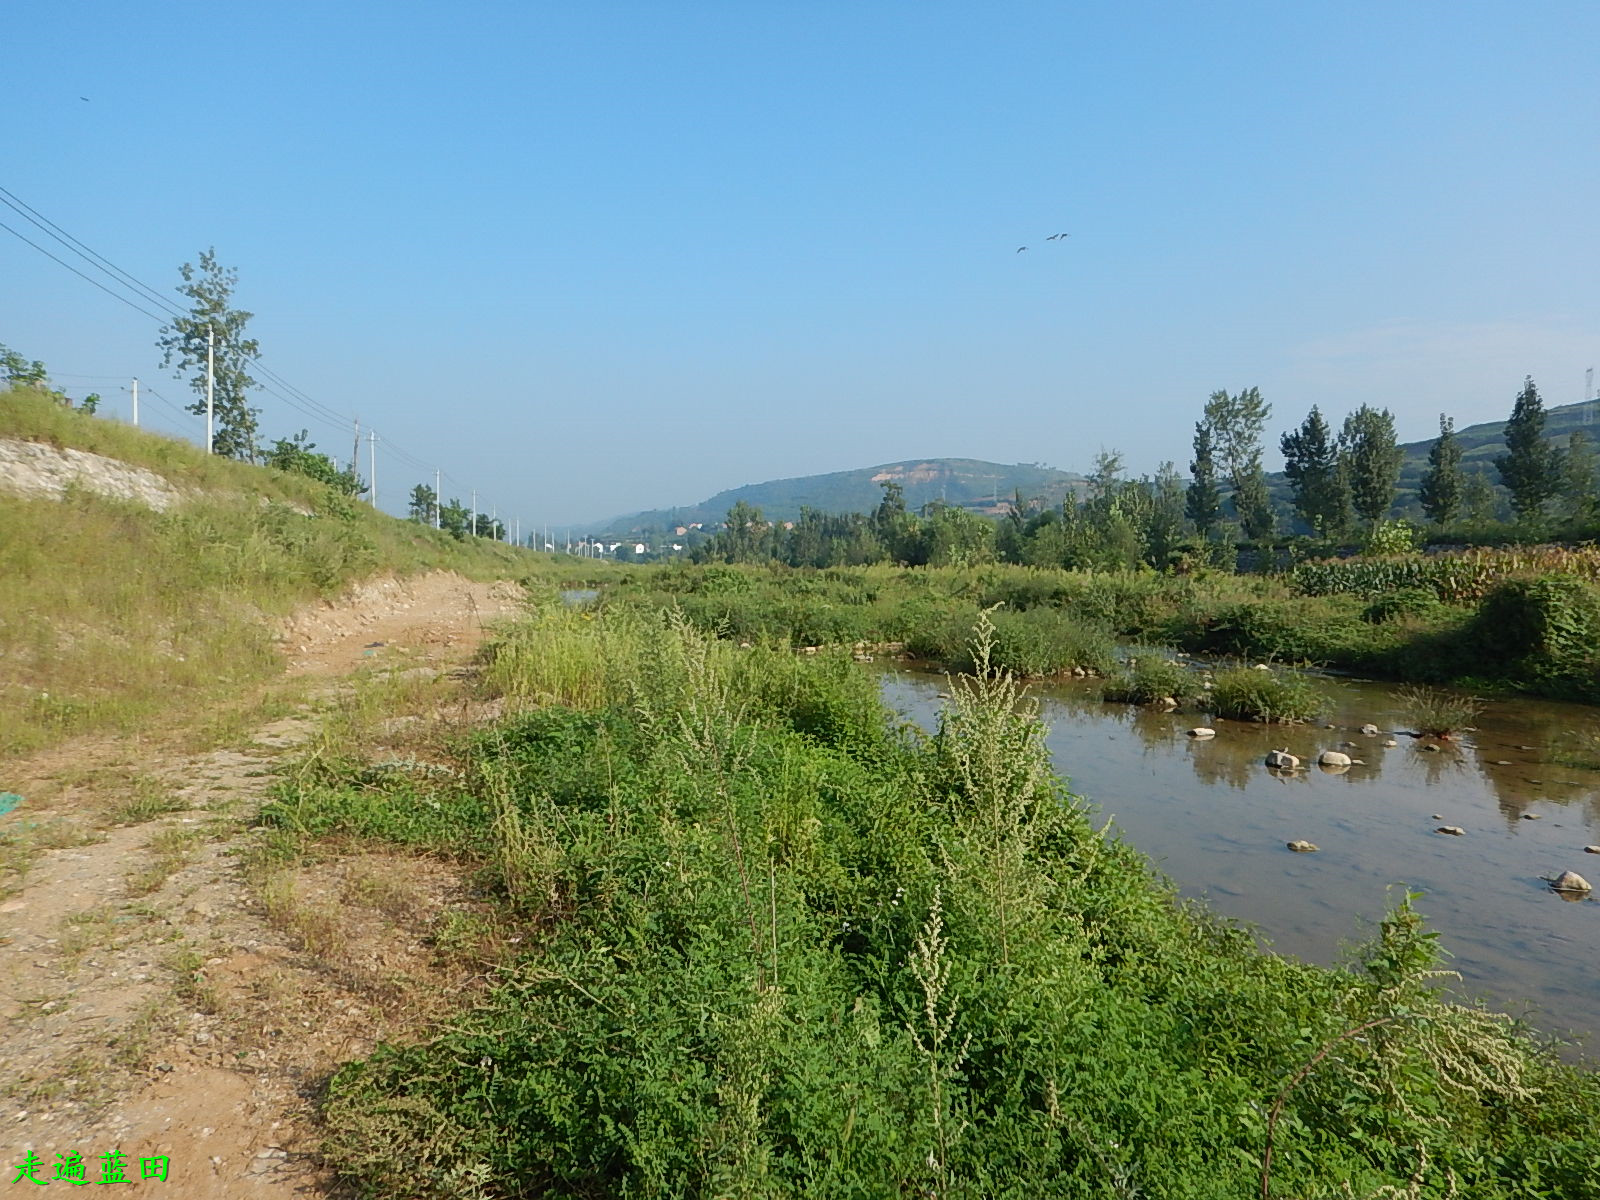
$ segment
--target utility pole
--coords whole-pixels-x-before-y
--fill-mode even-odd
[[[437,531],[441,526],[440,510],[442,502],[440,490],[442,472],[436,468],[435,477],[434,516],[434,527]]]
[[[497,505],[491,505],[491,521],[490,530],[494,535],[496,541],[501,540],[500,535],[500,528],[498,524],[497,511]]]
[[[208,325],[208,343],[206,393],[206,450],[208,455],[214,453],[214,439],[213,431],[214,417],[214,325]]]
[[[369,444],[369,483],[372,507],[378,508],[375,454],[375,442],[376,436],[375,431],[369,430],[368,440]]]
[[[139,381],[135,376],[132,381],[131,387],[132,399],[132,424],[137,428],[139,424],[139,414],[138,399]]]
[[[517,545],[521,547],[520,532],[520,516],[514,519],[514,539]]]
[[[477,537],[476,520],[477,515],[476,504],[476,492],[474,488],[471,493],[471,530],[472,536]]]

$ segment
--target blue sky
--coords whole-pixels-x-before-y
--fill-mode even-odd
[[[1084,469],[1101,447],[1121,449],[1135,473],[1189,458],[1192,425],[1211,390],[1259,386],[1272,406],[1271,441],[1317,404],[1336,418],[1365,401],[1393,409],[1403,439],[1429,437],[1442,409],[1464,424],[1503,417],[1528,373],[1551,406],[1582,399],[1584,370],[1600,360],[1600,5],[1585,3],[847,3],[111,4],[13,0],[4,7],[7,144],[0,185],[131,274],[169,295],[180,265],[209,245],[240,274],[236,297],[271,369],[336,413],[358,415],[410,462],[379,449],[380,500],[393,512],[436,465],[503,515],[558,525],[700,498],[748,482],[941,454]],[[177,403],[185,385],[161,373],[152,323],[0,230],[0,341],[46,362],[70,392],[98,390],[125,414],[118,379],[135,375]],[[348,455],[349,433],[259,396],[269,438],[307,427],[321,446]],[[195,434],[198,423],[150,402],[149,424]],[[43,242],[13,211],[0,221]]]

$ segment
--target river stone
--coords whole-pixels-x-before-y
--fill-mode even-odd
[[[1316,852],[1320,849],[1318,846],[1306,840],[1294,840],[1286,843],[1288,849],[1292,851],[1301,853]]]
[[[1368,723],[1361,726],[1360,733],[1366,736],[1374,736],[1378,735],[1380,731],[1376,725]]]
[[[1537,813],[1525,813],[1521,815],[1521,819],[1530,821],[1542,819],[1542,815]]]
[[[1445,825],[1436,828],[1435,832],[1441,834],[1446,834],[1454,836],[1463,836],[1465,831],[1462,827],[1450,825]]]
[[[1285,750],[1274,750],[1268,753],[1265,759],[1265,765],[1271,768],[1281,770],[1297,770],[1301,764],[1298,757],[1289,753]]]
[[[1600,845],[1590,845],[1584,847],[1584,852],[1592,854],[1600,854]]]
[[[1337,750],[1323,750],[1319,756],[1318,761],[1319,765],[1327,767],[1338,767],[1347,768],[1354,762],[1349,755]]]
[[[1210,739],[1215,737],[1215,730],[1208,727],[1198,727],[1188,730],[1188,736],[1195,739],[1200,740]]]
[[[1390,738],[1385,740],[1382,744],[1385,747],[1390,747],[1390,748],[1398,746],[1398,742],[1395,738]]]
[[[1570,870],[1566,870],[1550,882],[1550,886],[1556,890],[1570,892],[1587,892],[1591,890],[1591,885],[1585,878]]]

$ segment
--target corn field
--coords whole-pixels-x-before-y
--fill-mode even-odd
[[[1440,601],[1451,604],[1476,604],[1493,586],[1509,578],[1556,573],[1569,574],[1593,583],[1600,583],[1600,547],[1589,545],[1574,548],[1555,546],[1499,548],[1482,547],[1424,557],[1419,555],[1358,557],[1345,560],[1326,560],[1300,564],[1288,576],[1295,592],[1309,596],[1348,594],[1371,599],[1406,587],[1431,591]]]

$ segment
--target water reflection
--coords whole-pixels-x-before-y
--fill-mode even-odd
[[[1600,984],[1591,965],[1600,959],[1600,905],[1592,897],[1567,904],[1543,881],[1571,868],[1595,880],[1600,864],[1582,846],[1600,841],[1600,771],[1585,769],[1567,746],[1574,732],[1596,728],[1590,708],[1532,701],[1496,701],[1459,740],[1415,737],[1392,688],[1369,682],[1330,678],[1320,681],[1331,702],[1325,724],[1281,728],[1212,719],[1202,711],[1165,712],[1105,702],[1093,680],[1036,688],[1057,769],[1190,895],[1207,896],[1219,911],[1255,924],[1278,949],[1323,962],[1337,961],[1341,946],[1379,918],[1398,887],[1423,892],[1420,906],[1440,931],[1469,990],[1505,1008],[1531,1002],[1535,1024],[1557,1033],[1600,1031]],[[943,679],[891,668],[884,678],[885,698],[921,724],[931,725]],[[1282,748],[1300,757],[1304,769],[1286,775],[1268,771],[1265,755]],[[1334,774],[1314,765],[1322,750],[1339,750],[1360,762]],[[1321,847],[1315,854],[1290,854],[1284,846],[1300,838]],[[1186,731],[1204,723],[1217,730],[1214,740],[1190,739]],[[1434,833],[1444,823],[1466,830],[1460,838]],[[1358,732],[1369,721],[1381,731],[1376,737]]]

